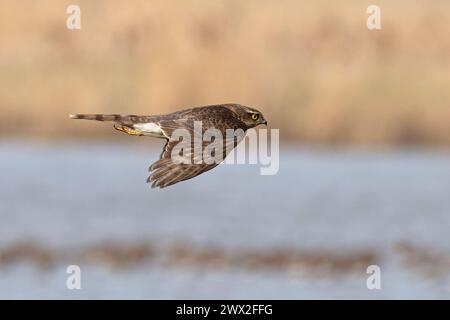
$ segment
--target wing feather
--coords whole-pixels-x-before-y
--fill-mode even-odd
[[[157,187],[164,188],[182,181],[190,179],[210,170],[217,166],[220,163],[212,163],[198,162],[198,157],[195,157],[196,154],[203,156],[203,151],[206,146],[219,146],[219,141],[210,142],[202,140],[202,144],[200,146],[201,150],[195,150],[195,148],[193,136],[197,134],[203,134],[204,130],[200,133],[194,126],[194,121],[191,119],[178,119],[174,120],[164,120],[157,122],[167,140],[159,159],[149,167],[150,175],[147,180],[153,188]],[[190,157],[190,163],[180,163],[172,159],[172,152],[175,147],[181,141],[172,139],[172,133],[178,129],[187,129],[191,135],[191,150],[185,155]],[[230,151],[242,140],[243,136],[228,138],[223,134],[222,148],[223,160]]]

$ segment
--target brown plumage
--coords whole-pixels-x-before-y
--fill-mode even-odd
[[[163,188],[194,177],[214,168],[218,163],[192,162],[188,164],[178,163],[172,159],[172,150],[180,141],[172,138],[172,133],[177,129],[186,129],[194,137],[194,121],[202,121],[202,133],[211,128],[216,128],[223,134],[223,160],[228,152],[243,139],[243,135],[235,137],[231,140],[226,138],[226,129],[241,129],[244,133],[250,128],[267,123],[262,114],[258,110],[237,104],[221,104],[187,109],[164,115],[153,116],[86,114],[71,115],[71,119],[79,119],[115,122],[114,128],[131,135],[149,136],[166,139],[166,143],[159,159],[149,167],[150,175],[147,181],[154,187]],[[202,150],[210,143],[203,141]],[[194,155],[192,151],[190,159],[194,160]],[[195,144],[192,140],[192,149]],[[224,147],[231,146],[231,148]]]

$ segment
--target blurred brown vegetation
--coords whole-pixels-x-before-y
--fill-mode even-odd
[[[82,9],[82,30],[66,30],[66,8],[70,3],[55,0],[23,1],[6,0],[0,3],[0,134],[4,137],[18,136],[33,137],[61,137],[109,135],[114,131],[95,124],[69,121],[69,113],[112,113],[155,114],[173,111],[184,107],[227,102],[237,102],[257,107],[262,110],[272,127],[281,128],[281,136],[313,143],[369,145],[450,145],[450,1],[377,1],[382,11],[382,31],[369,31],[366,27],[368,1],[229,0],[131,1],[75,1]]]
[[[54,248],[41,246],[33,242],[22,242],[0,247],[0,269],[6,266],[21,263],[27,263],[43,270],[50,268],[59,263],[64,263],[73,259],[94,265],[100,265],[116,269],[123,269],[145,265],[146,263],[168,267],[197,268],[213,269],[240,268],[250,270],[293,272],[300,271],[313,275],[332,273],[349,273],[365,269],[367,265],[373,264],[379,258],[379,254],[370,249],[340,253],[335,253],[321,250],[312,252],[295,250],[290,248],[278,249],[274,248],[262,251],[248,250],[232,251],[219,247],[199,247],[185,242],[168,245],[147,242],[122,244],[112,243],[101,243],[75,250],[59,250]]]
[[[26,241],[0,246],[0,269],[17,264],[24,263],[31,265],[41,270],[47,270],[58,264],[66,264],[70,261],[81,261],[88,264],[102,266],[115,270],[156,265],[173,268],[213,270],[228,269],[239,269],[253,271],[275,271],[293,274],[303,273],[312,276],[321,276],[333,274],[360,274],[368,265],[386,263],[386,256],[372,248],[348,250],[344,252],[336,252],[322,249],[311,251],[288,248],[269,248],[262,250],[248,249],[232,250],[214,246],[197,246],[186,241],[177,243],[163,244],[151,241],[147,242],[125,243],[104,242],[78,248],[66,249],[42,246],[34,241]],[[406,270],[431,278],[441,280],[448,275],[450,266],[450,253],[443,251],[438,251],[434,248],[425,248],[406,242],[397,242],[393,247],[394,258]]]

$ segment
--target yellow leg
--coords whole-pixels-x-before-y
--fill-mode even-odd
[[[141,131],[135,130],[128,127],[115,124],[114,127],[116,130],[124,132],[130,135],[142,135]]]

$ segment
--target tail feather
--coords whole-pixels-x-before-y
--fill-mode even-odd
[[[139,122],[139,121],[141,117],[134,115],[129,115],[109,114],[74,114],[70,115],[71,120],[72,119],[82,119],[86,120],[105,121],[110,121],[122,123],[134,123]]]

